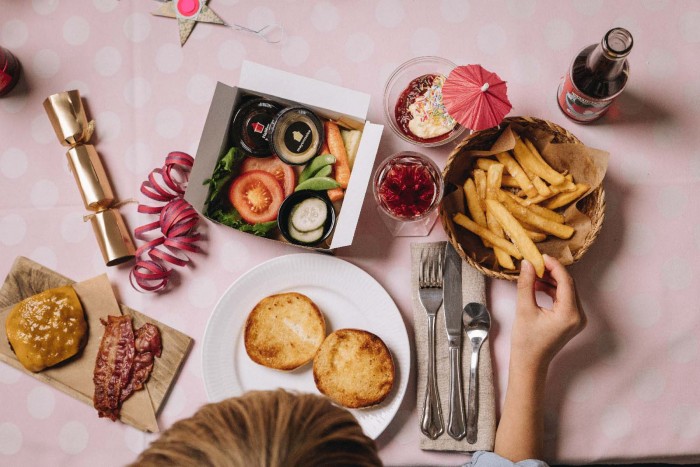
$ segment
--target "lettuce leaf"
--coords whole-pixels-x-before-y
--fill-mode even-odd
[[[237,210],[233,207],[228,199],[228,189],[229,183],[237,174],[241,162],[246,156],[239,148],[232,147],[217,163],[211,178],[204,181],[203,185],[209,185],[209,192],[206,201],[205,213],[210,219],[239,230],[259,236],[267,236],[277,225],[276,221],[254,224],[250,224],[243,220]]]

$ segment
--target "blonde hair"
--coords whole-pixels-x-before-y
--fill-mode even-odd
[[[310,394],[295,394],[279,389],[274,391],[252,391],[242,396],[203,406],[193,417],[179,421],[167,430],[140,455],[133,466],[191,466],[233,467],[322,466],[382,466],[375,443],[365,435],[356,420],[350,412],[334,405],[327,398]]]

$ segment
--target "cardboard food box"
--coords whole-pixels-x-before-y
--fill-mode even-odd
[[[286,105],[301,105],[312,110],[321,118],[337,121],[340,126],[363,131],[360,143],[344,198],[336,210],[337,220],[331,237],[314,249],[329,250],[350,245],[353,239],[382,133],[383,126],[366,121],[370,98],[367,94],[246,61],[242,66],[238,87],[234,87],[218,82],[205,124],[186,192],[184,197],[204,217],[209,186],[203,182],[211,177],[218,160],[233,144],[229,136],[232,119],[242,97],[251,94],[272,99]],[[272,234],[269,239],[287,243],[281,235]],[[230,227],[232,232],[244,233]]]

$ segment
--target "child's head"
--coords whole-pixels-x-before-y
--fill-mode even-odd
[[[374,441],[363,434],[361,428],[351,413],[334,405],[326,398],[309,394],[295,394],[279,389],[275,391],[253,391],[242,396],[203,406],[193,417],[179,421],[167,430],[142,453],[134,465],[143,466],[173,466],[186,465],[209,466],[273,466],[346,465],[369,466],[381,465]]]

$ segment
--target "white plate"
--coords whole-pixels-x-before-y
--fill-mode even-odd
[[[395,386],[385,401],[375,407],[351,411],[358,420],[366,435],[374,439],[380,435],[396,414],[406,391],[410,367],[410,350],[407,332],[401,315],[391,298],[378,282],[360,268],[340,259],[315,253],[288,255],[270,260],[250,270],[230,286],[216,305],[206,327],[203,345],[203,376],[208,399],[214,402],[240,395],[250,390],[290,389],[304,392],[319,393],[314,383],[311,363],[291,372],[273,370],[254,363],[246,353],[243,340],[244,325],[248,314],[261,299],[271,294],[294,291],[304,294],[313,300],[324,314],[328,332],[349,327],[367,330],[379,336],[387,345],[394,359],[396,371]]]

